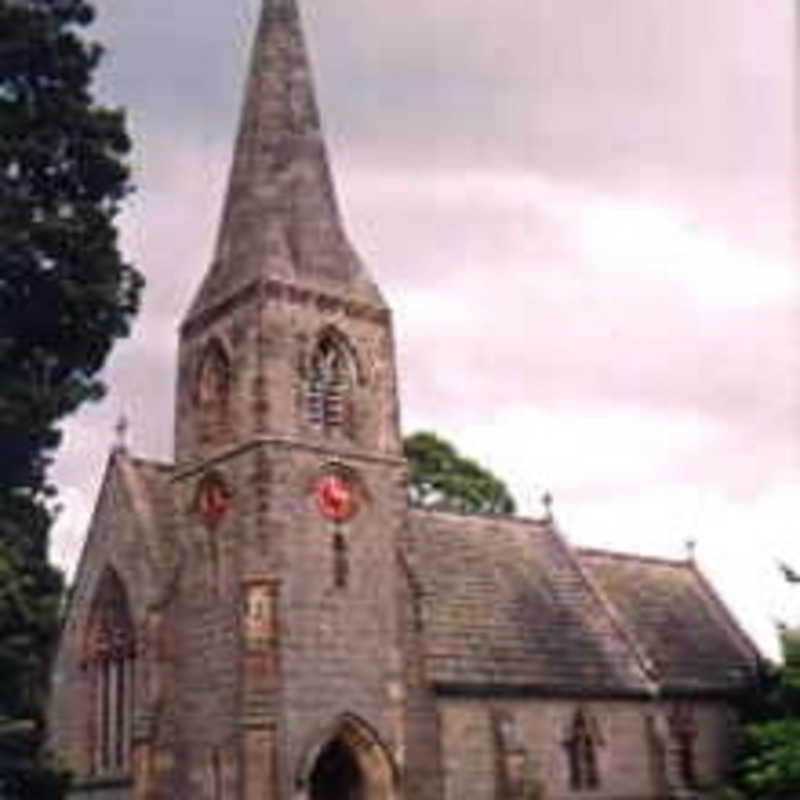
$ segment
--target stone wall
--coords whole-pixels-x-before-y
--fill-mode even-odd
[[[118,453],[113,455],[106,474],[87,538],[88,542],[78,569],[53,671],[49,717],[50,745],[77,779],[82,781],[91,771],[93,730],[90,668],[87,664],[87,632],[93,602],[105,571],[112,568],[125,588],[132,624],[136,634],[136,663],[143,666],[145,660],[143,648],[148,605],[157,592],[151,561],[145,554],[147,543],[135,514],[132,493],[136,489],[127,482],[123,462],[128,457]],[[132,775],[132,762],[116,774],[99,777],[91,793],[89,784],[74,796],[82,798],[89,795],[100,800],[127,800],[131,795],[130,784],[124,781]],[[143,704],[144,683],[138,674],[131,711],[135,726],[139,723]]]
[[[653,720],[661,714],[660,732],[664,735],[670,704],[657,704],[644,701],[574,701],[551,699],[510,700],[460,699],[443,699],[439,705],[442,734],[446,800],[575,800],[588,796],[600,800],[653,800],[664,796],[665,786],[661,779],[658,756],[653,747]],[[692,706],[698,732],[694,748],[699,788],[710,788],[724,777],[734,720],[729,708],[720,701],[695,701]],[[599,788],[589,791],[577,791],[571,788],[566,747],[571,721],[580,707],[596,726]],[[518,745],[511,748],[512,763],[503,765],[503,746],[498,740],[497,719],[511,719]],[[516,793],[503,787],[503,771],[509,768],[527,776],[526,790]],[[682,788],[672,785],[673,792]]]

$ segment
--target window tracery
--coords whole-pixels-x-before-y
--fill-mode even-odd
[[[84,668],[88,679],[90,700],[88,707],[89,757],[89,773],[97,775],[124,773],[130,770],[131,740],[135,653],[135,634],[125,589],[117,573],[109,567],[100,579],[91,610],[86,638]]]
[[[493,709],[491,717],[494,731],[496,750],[496,768],[497,796],[509,800],[529,800],[540,796],[541,784],[538,777],[535,761],[532,753],[526,745],[518,718],[508,710],[500,709]]]
[[[570,787],[574,790],[589,790],[599,788],[600,784],[597,754],[597,748],[600,743],[593,720],[580,708],[573,717],[568,736],[564,744],[567,756]]]
[[[310,357],[307,402],[307,413],[310,424],[325,431],[342,430],[349,432],[352,398],[354,365],[343,341],[331,332],[326,332],[318,341]]]

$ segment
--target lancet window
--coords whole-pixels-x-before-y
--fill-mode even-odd
[[[195,392],[195,400],[198,416],[200,440],[206,443],[216,443],[225,438],[229,429],[230,415],[231,373],[230,362],[221,343],[217,340],[212,340],[207,346],[201,358],[197,374]]]
[[[564,743],[566,752],[570,787],[574,790],[587,790],[600,788],[600,777],[598,768],[597,751],[599,740],[593,720],[582,710],[578,710],[573,717],[567,739]]]
[[[342,340],[329,332],[319,339],[311,355],[309,370],[307,405],[308,422],[326,431],[347,429],[350,413],[353,383],[352,377],[353,367],[350,356]]]
[[[497,796],[510,800],[523,800],[537,795],[536,790],[537,781],[533,762],[525,745],[524,738],[516,717],[510,711],[495,709],[492,714],[497,752]]]
[[[687,705],[677,705],[673,710],[669,720],[669,724],[672,743],[671,751],[677,772],[684,787],[689,788],[696,788],[698,784],[695,755],[696,728],[691,710]]]
[[[116,572],[109,567],[101,577],[92,606],[86,638],[84,667],[89,687],[88,720],[89,744],[88,761],[91,774],[99,775],[124,773],[130,770],[131,739],[135,652],[135,634],[125,588]]]

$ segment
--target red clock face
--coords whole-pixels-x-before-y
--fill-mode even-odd
[[[316,500],[321,513],[330,519],[340,522],[350,518],[355,511],[355,500],[352,487],[349,482],[339,475],[332,474],[324,477],[318,482],[315,492]]]
[[[204,483],[200,490],[198,501],[198,509],[207,525],[214,527],[220,523],[231,507],[231,500],[229,492],[222,482],[212,478]]]

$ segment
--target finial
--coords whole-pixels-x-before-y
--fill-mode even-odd
[[[695,538],[690,538],[686,540],[685,544],[687,552],[687,557],[689,562],[694,562],[696,556],[697,542]]]
[[[118,452],[127,452],[127,442],[130,424],[126,415],[123,412],[119,417],[114,429],[116,439],[115,441],[114,450]]]
[[[541,502],[545,512],[545,516],[544,517],[546,521],[553,521],[553,512],[552,514],[554,499],[552,493],[547,490],[541,495]]]

